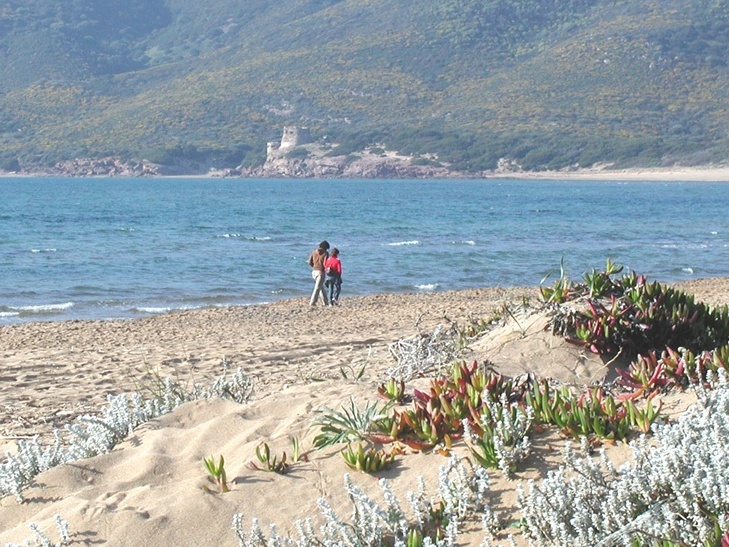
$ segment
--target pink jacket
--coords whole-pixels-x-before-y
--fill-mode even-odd
[[[328,267],[332,273],[333,271],[340,276],[342,275],[342,268],[341,261],[336,257],[330,256],[324,264],[325,272]]]

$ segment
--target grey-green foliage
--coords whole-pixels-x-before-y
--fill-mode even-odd
[[[528,491],[519,493],[519,504],[535,545],[558,545],[564,547],[594,547],[650,545],[656,538],[683,545],[718,544],[717,528],[728,531],[729,497],[729,446],[726,441],[729,435],[729,388],[725,375],[721,374],[715,390],[704,394],[701,401],[672,424],[655,426],[655,436],[650,443],[645,436],[632,444],[634,458],[618,470],[609,462],[603,450],[599,459],[576,457],[572,450],[566,450],[565,466],[551,473],[540,483],[530,482]]]
[[[529,435],[534,417],[534,409],[529,406],[522,408],[519,404],[507,401],[506,394],[502,393],[500,401],[487,401],[478,421],[482,432],[479,436],[471,428],[468,420],[463,420],[465,436],[469,441],[469,446],[472,455],[481,466],[488,467],[498,467],[506,478],[510,477],[516,469],[518,463],[526,459],[531,453],[532,443]]]
[[[34,539],[25,540],[22,545],[24,547],[38,546],[45,547],[63,547],[71,544],[71,539],[68,522],[59,516],[55,514],[54,519],[56,526],[59,539],[57,542],[53,542],[47,535],[42,532],[37,524],[32,522],[27,525],[34,534]],[[19,545],[10,543],[5,547],[22,547]]]
[[[60,464],[108,452],[117,444],[123,440],[141,424],[172,411],[181,404],[195,399],[225,398],[242,404],[248,401],[252,393],[252,384],[240,367],[234,374],[228,374],[227,369],[208,388],[196,384],[189,390],[170,379],[163,380],[161,389],[145,400],[140,393],[124,394],[108,397],[108,404],[96,415],[85,415],[78,418],[76,422],[67,426],[69,437],[65,440],[57,429],[54,433],[54,444],[44,445],[37,437],[19,443],[17,454],[6,453],[6,461],[0,463],[0,497],[14,495],[18,501],[23,501],[23,489],[40,473]]]
[[[250,531],[245,530],[241,514],[234,515],[233,528],[238,538],[240,547],[294,546],[299,547],[374,547],[386,545],[405,547],[409,531],[417,530],[423,537],[423,545],[454,545],[460,529],[467,518],[482,516],[484,522],[493,522],[495,518],[484,498],[491,483],[485,470],[478,466],[472,468],[456,457],[451,455],[446,466],[440,467],[437,495],[433,497],[427,495],[423,479],[419,476],[419,485],[416,492],[410,492],[406,495],[408,508],[404,509],[402,504],[394,495],[385,479],[378,481],[385,501],[383,506],[352,483],[348,474],[344,474],[344,483],[352,506],[351,517],[347,520],[342,519],[324,498],[319,499],[318,506],[324,522],[316,531],[310,519],[295,523],[299,536],[297,540],[279,535],[276,527],[272,526],[267,536],[261,529],[257,519],[252,519]],[[436,523],[433,522],[433,511],[435,507],[442,508],[443,522],[447,522],[441,539],[433,539],[428,533]]]

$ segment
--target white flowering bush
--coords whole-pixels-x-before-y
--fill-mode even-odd
[[[344,475],[345,488],[352,504],[352,514],[348,521],[341,518],[329,505],[325,499],[320,499],[318,505],[324,522],[316,531],[311,520],[297,521],[296,526],[299,536],[296,540],[279,535],[275,526],[271,526],[268,536],[264,534],[257,519],[252,519],[251,528],[246,532],[241,514],[234,515],[232,527],[238,538],[240,547],[262,547],[285,546],[308,547],[366,547],[420,545],[454,546],[463,521],[471,516],[482,515],[484,522],[489,523],[497,520],[484,500],[490,484],[488,476],[483,468],[466,466],[463,461],[452,455],[448,464],[439,468],[438,495],[433,499],[426,495],[424,481],[420,476],[418,490],[407,494],[408,511],[404,509],[393,493],[386,479],[379,480],[384,500],[384,507],[352,483],[348,474]]]
[[[145,400],[140,393],[124,394],[108,397],[108,404],[96,415],[85,415],[78,418],[76,422],[65,427],[70,436],[65,442],[58,430],[54,432],[54,443],[45,447],[37,437],[19,443],[17,454],[6,453],[6,461],[0,464],[0,497],[14,495],[19,502],[23,501],[23,489],[40,473],[60,464],[108,452],[142,424],[171,411],[181,404],[192,400],[219,397],[229,399],[239,403],[247,402],[252,393],[252,384],[240,368],[230,376],[226,370],[210,387],[204,388],[195,384],[191,390],[183,389],[181,385],[169,379],[162,382],[162,388],[154,392],[151,398]]]
[[[672,424],[654,425],[655,438],[649,443],[645,435],[632,444],[635,459],[616,470],[601,450],[599,458],[577,457],[568,445],[565,456],[565,465],[548,475],[541,483],[530,482],[527,491],[520,490],[518,499],[532,544],[571,547],[658,545],[717,545],[728,528],[729,499],[729,386],[723,372],[713,392],[703,391],[699,402]]]

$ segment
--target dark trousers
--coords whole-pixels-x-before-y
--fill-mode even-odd
[[[329,289],[329,302],[332,304],[338,301],[340,295],[341,289],[342,280],[340,275],[334,274],[336,275],[327,275],[326,279],[325,284]]]

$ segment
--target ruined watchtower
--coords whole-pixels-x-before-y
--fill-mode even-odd
[[[280,143],[275,141],[269,141],[267,144],[267,161],[273,160],[282,156],[292,148],[313,142],[309,129],[305,127],[285,126]]]
[[[311,135],[309,129],[305,127],[285,126],[281,140],[280,149],[291,148],[312,142]]]

